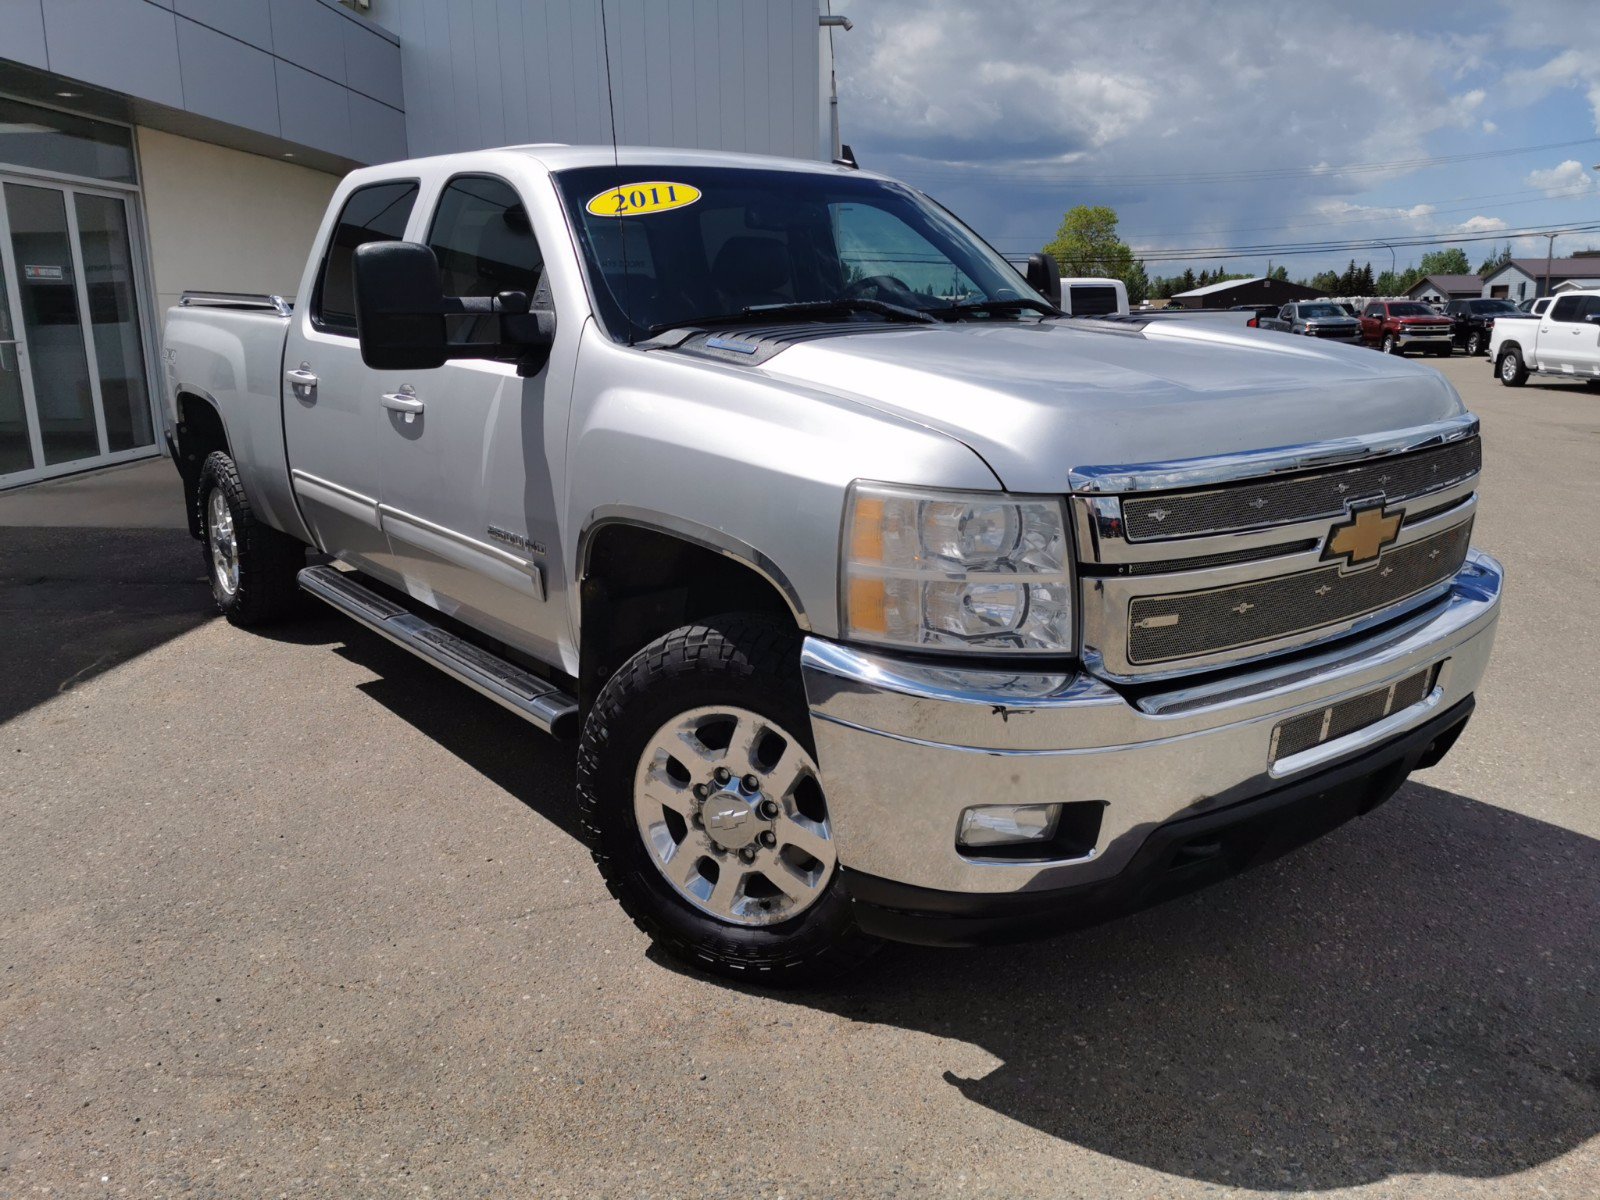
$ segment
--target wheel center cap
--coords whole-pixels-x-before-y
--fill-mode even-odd
[[[756,812],[749,801],[732,792],[720,791],[714,793],[706,800],[701,812],[705,830],[713,842],[726,850],[739,850],[750,844],[755,838],[759,823]]]

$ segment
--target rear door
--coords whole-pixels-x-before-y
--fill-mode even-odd
[[[1584,320],[1587,297],[1568,295],[1557,297],[1540,321],[1535,351],[1535,363],[1541,370],[1574,373],[1582,369],[1587,375],[1590,370],[1583,365],[1589,362],[1597,327]]]
[[[400,384],[391,374],[372,371],[362,363],[356,336],[353,278],[353,251],[368,240],[402,240],[420,189],[414,178],[365,184],[348,194],[328,235],[311,289],[291,319],[284,360],[283,403],[285,435],[293,488],[304,516],[322,550],[392,579],[387,563],[388,546],[379,521],[380,449],[388,430],[377,395]]]
[[[1579,302],[1572,326],[1566,331],[1569,342],[1569,356],[1574,373],[1588,377],[1600,376],[1600,295],[1571,297]]]
[[[578,330],[561,328],[549,361],[535,376],[521,379],[513,363],[473,359],[455,360],[436,370],[408,372],[366,399],[374,406],[391,404],[396,393],[406,398],[401,406],[381,408],[382,518],[396,569],[410,595],[528,652],[550,659],[564,628],[565,608],[550,599],[563,591],[556,510],[553,457],[562,452]],[[525,291],[539,308],[553,306],[535,221],[516,186],[499,176],[469,173],[446,180],[417,239],[429,243],[439,260],[445,295],[488,297],[504,291]],[[447,330],[452,343],[493,343],[498,339],[498,316],[451,317]]]

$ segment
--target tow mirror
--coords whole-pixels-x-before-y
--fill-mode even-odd
[[[534,309],[526,291],[503,291],[491,297],[454,297],[443,295],[439,265],[431,248],[418,243],[372,241],[357,248],[353,258],[358,339],[364,364],[377,370],[424,370],[437,368],[449,360],[474,358],[516,363],[519,376],[531,376],[543,368],[554,340],[555,312],[549,309]],[[450,342],[445,318],[452,316],[497,316],[499,340]]]
[[[356,248],[353,258],[354,290],[358,340],[364,365],[377,370],[417,370],[439,368],[448,358],[444,314],[444,299],[438,262],[432,250],[423,244],[394,241],[370,241]]]
[[[1036,291],[1043,295],[1057,308],[1061,308],[1062,296],[1060,269],[1052,255],[1041,252],[1029,255],[1025,276],[1027,282]]]

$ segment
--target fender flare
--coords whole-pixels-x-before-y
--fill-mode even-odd
[[[808,634],[812,629],[798,592],[781,569],[767,556],[746,542],[726,532],[686,519],[625,505],[606,505],[592,511],[581,528],[576,559],[576,591],[581,594],[582,585],[589,572],[589,560],[596,532],[609,526],[626,525],[670,536],[712,551],[733,560],[750,569],[767,581],[784,599],[799,629]]]

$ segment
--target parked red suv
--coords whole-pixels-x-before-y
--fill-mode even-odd
[[[1437,356],[1448,356],[1452,353],[1454,321],[1450,318],[1441,316],[1427,305],[1414,301],[1374,301],[1367,304],[1361,315],[1362,338],[1366,344],[1380,346],[1384,353],[1401,354],[1412,348]]]

